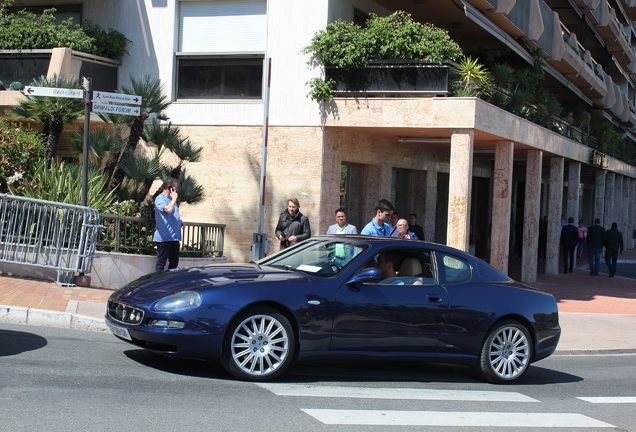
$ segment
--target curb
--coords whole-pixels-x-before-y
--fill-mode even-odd
[[[53,311],[15,306],[0,305],[0,322],[15,324],[24,324],[48,327],[68,328],[88,331],[105,332],[109,331],[103,319],[89,316],[66,312]]]

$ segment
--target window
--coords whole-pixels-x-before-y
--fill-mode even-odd
[[[340,207],[345,207],[347,214],[347,222],[357,227],[359,233],[366,224],[368,215],[364,214],[363,208],[365,171],[364,166],[347,162],[343,162],[341,166],[340,191]]]
[[[181,2],[179,12],[179,47],[176,56],[177,68],[176,99],[262,99],[263,62],[266,40],[266,0],[214,0],[205,2]]]
[[[179,58],[178,63],[178,72],[177,99],[260,99],[262,94],[262,83],[263,61],[262,57],[253,59],[237,58]]]
[[[458,257],[438,252],[437,258],[440,281],[445,284],[464,282],[470,279],[471,275],[471,269],[469,263]]]
[[[413,171],[408,169],[392,168],[391,195],[391,201],[395,208],[402,218],[407,218],[413,207],[411,203],[412,193],[411,187],[413,183],[412,179]]]

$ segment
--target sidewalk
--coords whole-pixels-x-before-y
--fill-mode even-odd
[[[586,259],[578,259],[578,266],[572,274],[546,275],[540,271],[537,282],[530,285],[553,294],[559,302],[562,336],[557,352],[613,350],[636,350],[636,249],[630,249],[620,256],[616,277],[609,278],[606,273],[596,277],[590,277]],[[73,328],[96,331],[108,331],[104,323],[107,299],[113,291],[106,289],[61,286],[54,282],[20,278],[0,275],[0,322],[16,323]],[[602,263],[600,272],[606,272],[606,266]],[[515,277],[513,269],[510,274]]]

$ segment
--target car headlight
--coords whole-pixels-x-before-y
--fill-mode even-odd
[[[160,300],[154,305],[154,311],[171,312],[181,311],[185,310],[195,308],[201,305],[202,301],[201,295],[195,291],[183,291],[168,296]]]

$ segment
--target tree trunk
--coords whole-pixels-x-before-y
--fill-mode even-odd
[[[47,160],[52,160],[55,156],[58,143],[62,132],[64,128],[64,123],[61,114],[57,114],[53,114],[49,124],[49,129],[47,138],[45,156]]]
[[[111,180],[110,189],[112,190],[120,186],[125,176],[125,173],[121,167],[122,161],[129,157],[134,157],[134,153],[138,142],[141,136],[143,129],[143,124],[146,116],[142,117],[136,117],[131,127],[127,143],[120,158]]]

